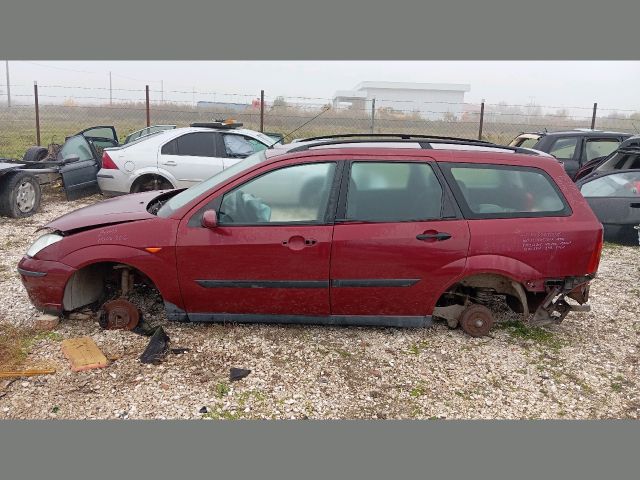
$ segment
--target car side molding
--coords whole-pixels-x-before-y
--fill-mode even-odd
[[[433,325],[432,316],[380,316],[340,315],[318,316],[296,315],[273,315],[251,314],[209,313],[187,313],[190,322],[227,323],[237,323],[282,324],[331,325],[352,326],[402,327],[407,328],[418,328],[429,327]]]

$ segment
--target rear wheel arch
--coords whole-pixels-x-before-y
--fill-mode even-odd
[[[482,272],[475,272],[462,277],[449,285],[439,293],[435,307],[451,305],[451,302],[456,302],[456,297],[459,302],[465,302],[470,301],[474,303],[478,303],[481,296],[476,292],[494,292],[491,294],[504,295],[507,297],[507,303],[511,309],[526,316],[529,314],[529,304],[525,290],[522,284],[516,279],[510,275],[503,272],[487,271]]]
[[[176,188],[172,181],[160,174],[156,173],[144,173],[137,177],[131,184],[130,193],[136,193],[144,191],[168,189]],[[148,188],[153,185],[156,188]]]

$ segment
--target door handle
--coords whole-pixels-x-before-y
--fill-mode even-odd
[[[166,161],[168,162],[164,162],[163,164],[169,166],[175,166],[178,164],[174,161]]]
[[[630,206],[632,208],[640,208],[640,203],[631,203]]]
[[[289,240],[282,241],[282,245],[287,247],[292,250],[301,250],[306,247],[310,247],[317,244],[317,239],[311,239],[296,235],[288,239]]]
[[[446,240],[450,238],[451,238],[451,234],[444,232],[438,232],[436,233],[428,233],[418,234],[416,237],[418,240],[425,241],[431,240],[440,241]]]

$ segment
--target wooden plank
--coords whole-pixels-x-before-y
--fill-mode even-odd
[[[53,374],[57,371],[54,369],[38,369],[36,370],[10,371],[0,371],[0,378],[26,377],[40,375]]]
[[[66,358],[70,361],[72,371],[80,371],[97,368],[105,368],[108,364],[108,360],[100,350],[93,340],[89,337],[81,337],[79,338],[70,339],[62,341],[62,351]]]

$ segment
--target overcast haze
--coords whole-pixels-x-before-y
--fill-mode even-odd
[[[187,90],[254,95],[259,95],[260,89],[264,89],[268,97],[283,96],[331,98],[336,90],[352,88],[361,81],[392,81],[469,84],[472,90],[464,96],[467,102],[478,102],[483,98],[489,103],[525,104],[533,102],[537,105],[559,107],[589,107],[596,101],[602,109],[640,110],[638,87],[640,80],[640,62],[592,61],[453,61],[449,62],[433,61],[394,62],[390,61],[311,61],[307,62],[285,61],[209,61],[205,62],[181,61],[10,61],[11,85],[16,84],[15,92],[27,95],[34,79],[43,85],[60,85],[108,88],[108,72],[112,72],[113,89],[142,89],[147,82],[152,89],[159,90],[162,79],[165,99],[185,101],[185,98],[170,92]],[[4,63],[3,61],[0,91],[5,91]]]

